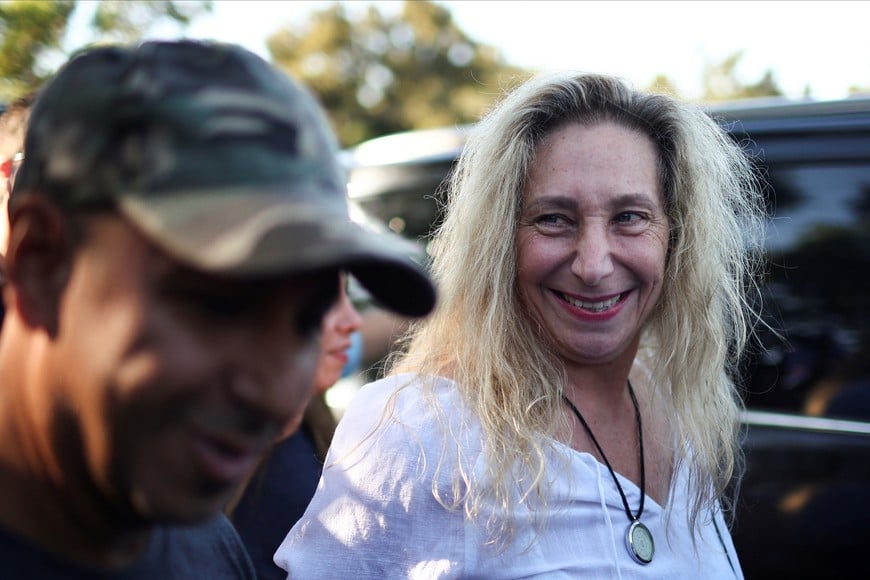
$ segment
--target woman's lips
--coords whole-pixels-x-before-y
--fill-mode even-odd
[[[346,364],[348,360],[348,356],[346,351],[339,351],[337,352],[330,353],[330,356],[338,363],[342,365]]]
[[[552,291],[562,304],[574,315],[584,319],[593,320],[606,320],[612,318],[620,311],[631,291],[593,298],[570,295],[559,291]]]
[[[336,348],[331,349],[327,351],[327,355],[342,363],[342,364],[346,364],[348,360],[348,352],[351,346],[350,342],[346,342]]]

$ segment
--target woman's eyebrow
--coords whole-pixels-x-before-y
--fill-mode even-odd
[[[534,212],[553,209],[576,210],[578,205],[578,201],[575,197],[558,195],[544,195],[531,200],[523,206],[523,210]],[[614,209],[623,208],[627,206],[640,206],[648,208],[652,208],[658,206],[657,200],[649,194],[640,192],[634,192],[617,195],[608,201],[608,206]]]
[[[540,211],[546,209],[555,209],[574,210],[577,206],[577,201],[573,196],[549,195],[547,196],[537,197],[523,206],[524,211]]]
[[[617,208],[634,205],[638,205],[646,207],[654,207],[659,205],[657,199],[649,193],[635,192],[637,193],[630,193],[622,194],[612,198],[609,203],[610,207]]]

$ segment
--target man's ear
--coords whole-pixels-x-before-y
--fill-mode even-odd
[[[13,297],[9,308],[15,308],[27,326],[44,328],[52,337],[56,334],[59,320],[59,306],[71,272],[74,253],[74,247],[69,220],[54,202],[41,194],[29,193],[14,201],[9,210],[9,244],[6,257],[6,275]]]

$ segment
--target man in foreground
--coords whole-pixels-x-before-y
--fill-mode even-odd
[[[42,92],[32,110],[24,151],[9,205],[10,241],[7,254],[6,315],[0,338],[0,559],[11,578],[219,578],[252,577],[250,562],[220,510],[278,433],[298,421],[310,394],[322,315],[335,298],[339,270],[351,271],[383,305],[405,315],[424,316],[434,305],[434,290],[425,274],[382,240],[350,223],[332,136],[312,97],[256,56],[238,47],[190,42],[152,42],[134,48],[102,47],[75,56]]]

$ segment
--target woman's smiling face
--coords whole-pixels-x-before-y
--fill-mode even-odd
[[[656,305],[661,292],[667,255],[669,227],[658,168],[658,156],[653,141],[641,133],[607,121],[591,125],[569,124],[553,131],[539,145],[524,193],[523,204],[517,236],[518,258],[518,283],[521,299],[548,334],[557,353],[567,362],[583,365],[624,361],[630,363],[635,354],[641,330]]]

